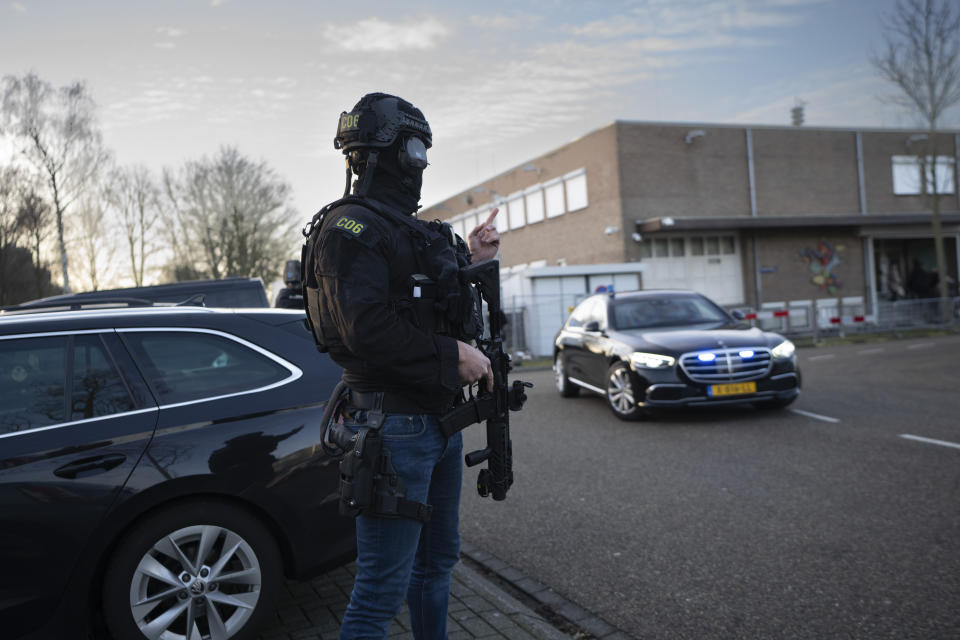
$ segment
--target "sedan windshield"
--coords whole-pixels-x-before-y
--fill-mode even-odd
[[[630,300],[615,303],[613,310],[613,318],[615,327],[622,330],[642,328],[691,325],[709,323],[725,323],[730,320],[721,310],[705,299],[697,296],[671,296],[659,298],[646,298]]]

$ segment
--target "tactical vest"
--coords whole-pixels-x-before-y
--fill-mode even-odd
[[[351,204],[359,205],[371,210],[395,226],[404,229],[413,244],[419,268],[422,272],[413,275],[407,297],[411,297],[421,328],[467,342],[481,337],[483,329],[480,298],[474,286],[461,278],[460,270],[470,264],[470,255],[466,243],[455,234],[451,226],[438,220],[424,222],[393,211],[367,199],[355,196],[348,196],[327,205],[317,213],[302,231],[305,238],[301,255],[301,281],[308,324],[319,352],[327,352],[328,348],[319,308],[319,283],[315,274],[316,248],[324,219],[329,212],[342,205]],[[398,301],[391,299],[393,305]]]

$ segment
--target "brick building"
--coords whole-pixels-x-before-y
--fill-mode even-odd
[[[960,203],[956,173],[960,133],[947,132],[937,135],[935,170],[931,141],[922,131],[910,130],[674,124],[617,121],[423,210],[421,218],[448,220],[463,237],[497,205],[502,209],[497,221],[503,237],[502,264],[515,272],[568,265],[637,264],[643,288],[679,287],[700,290],[726,306],[762,307],[792,301],[800,304],[827,298],[859,301],[867,313],[881,300],[914,293],[914,265],[921,266],[928,279],[936,266],[929,199],[924,194],[922,160],[930,183],[935,177],[940,194],[948,275],[956,281],[960,238]]]

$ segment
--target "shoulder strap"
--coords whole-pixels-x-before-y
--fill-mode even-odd
[[[425,240],[429,239],[430,235],[423,224],[416,220],[396,212],[369,199],[354,195],[349,195],[328,204],[315,214],[302,230],[302,234],[306,237],[321,224],[324,217],[331,210],[341,205],[350,204],[362,206],[382,216],[405,226],[411,231]]]

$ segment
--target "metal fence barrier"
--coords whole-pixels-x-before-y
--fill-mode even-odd
[[[750,309],[740,309],[751,324],[765,330],[774,331],[793,337],[811,337],[815,341],[823,337],[844,336],[851,334],[893,332],[912,329],[960,329],[960,297],[954,298],[906,299],[891,301],[878,301],[875,311],[871,314],[862,301],[844,303],[843,299],[819,299],[815,301],[788,302],[758,311]]]

